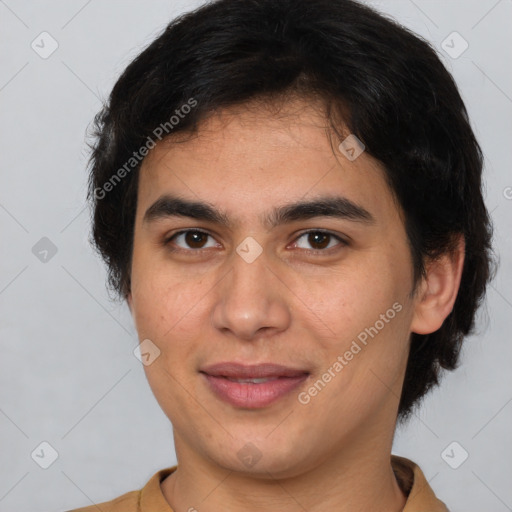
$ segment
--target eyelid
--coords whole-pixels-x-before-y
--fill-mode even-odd
[[[341,236],[329,230],[320,228],[311,228],[300,232],[296,235],[293,241],[296,245],[298,239],[299,239],[305,235],[312,233],[322,233],[330,236],[336,239],[339,243],[334,247],[327,249],[299,249],[301,250],[305,250],[311,253],[327,253],[340,247],[349,246],[349,242]],[[198,228],[190,228],[186,229],[183,229],[172,234],[164,238],[163,245],[165,246],[169,245],[172,240],[180,235],[190,232],[194,232],[204,234],[215,239],[213,234],[206,230]],[[198,249],[184,249],[179,247],[171,250],[179,252],[180,251],[194,253],[200,253],[212,248]]]

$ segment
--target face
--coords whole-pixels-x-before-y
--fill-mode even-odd
[[[140,340],[147,340],[161,352],[144,370],[156,398],[173,425],[178,458],[186,456],[227,469],[259,475],[291,476],[368,449],[375,443],[391,441],[407,357],[409,336],[415,316],[411,258],[402,219],[379,164],[364,152],[352,161],[328,140],[325,119],[310,106],[290,103],[276,115],[267,110],[228,109],[205,121],[195,136],[159,143],[145,159],[140,170],[129,302]],[[260,382],[239,382],[253,377],[267,378]]]

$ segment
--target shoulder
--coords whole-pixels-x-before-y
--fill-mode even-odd
[[[111,501],[94,504],[86,507],[66,511],[69,512],[98,512],[99,509],[103,512],[138,512],[138,505],[140,498],[141,490],[127,492]]]
[[[67,512],[168,512],[172,512],[163,495],[160,484],[166,477],[176,470],[177,466],[161,469],[152,476],[142,489],[128,492],[110,501],[94,504],[84,507],[66,511]]]
[[[391,461],[394,472],[398,482],[402,490],[407,497],[406,505],[403,512],[417,512],[425,510],[432,512],[449,512],[447,507],[441,500],[437,498],[433,490],[430,486],[419,466],[408,459],[393,455]]]

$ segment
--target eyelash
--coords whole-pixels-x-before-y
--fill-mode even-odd
[[[348,242],[332,232],[325,230],[317,229],[313,229],[300,233],[294,241],[295,244],[298,240],[306,235],[314,233],[320,233],[324,235],[327,235],[335,239],[340,243],[337,246],[326,249],[312,249],[308,251],[313,254],[322,253],[329,253],[333,250],[349,245]],[[191,233],[197,233],[209,236],[209,237],[214,238],[209,232],[198,229],[189,229],[185,230],[181,230],[166,238],[163,243],[164,246],[169,246],[172,241],[177,237],[183,234]],[[172,248],[171,251],[176,252],[201,253],[211,248],[201,249],[194,249]],[[308,249],[301,249],[304,250]]]

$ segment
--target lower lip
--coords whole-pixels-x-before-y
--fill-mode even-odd
[[[280,377],[276,379],[260,383],[242,383],[231,381],[224,377],[217,377],[203,373],[212,391],[221,399],[236,407],[248,408],[252,409],[266,407],[284,396],[290,393],[307,379],[308,373],[297,377]]]

